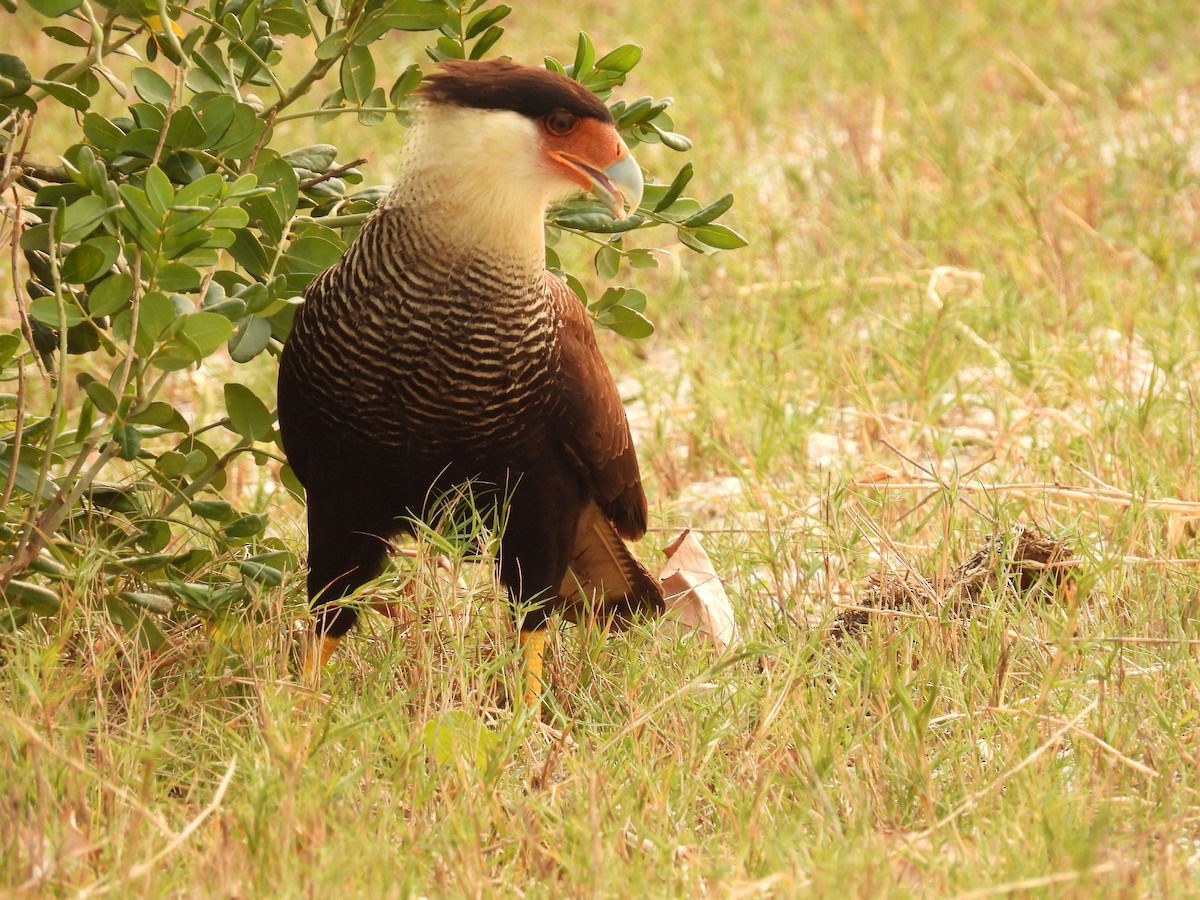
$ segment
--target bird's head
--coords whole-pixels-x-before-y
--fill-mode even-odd
[[[547,207],[580,190],[592,193],[621,220],[638,208],[644,187],[640,169],[624,143],[606,106],[590,90],[572,79],[549,70],[523,66],[505,60],[459,61],[442,62],[419,90],[424,102],[407,155],[405,180],[409,194],[425,185],[438,195],[425,200],[425,209],[441,206],[446,214],[461,218],[468,208],[498,239],[503,231],[540,229]]]

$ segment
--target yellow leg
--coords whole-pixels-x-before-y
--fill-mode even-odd
[[[316,640],[311,643],[305,656],[304,673],[307,677],[314,678],[322,671],[332,656],[340,642],[341,637],[326,635],[320,637],[319,648],[315,646]]]
[[[520,642],[524,664],[525,685],[524,692],[524,703],[527,708],[537,708],[540,702],[543,685],[543,666],[545,639],[545,632],[541,630],[535,631],[522,630],[520,634]]]

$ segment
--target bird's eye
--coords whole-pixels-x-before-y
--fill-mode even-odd
[[[570,113],[564,110],[558,110],[549,114],[546,118],[546,126],[553,133],[557,135],[565,135],[573,129],[576,123],[576,117]]]

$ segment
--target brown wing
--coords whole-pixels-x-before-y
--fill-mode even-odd
[[[560,383],[557,387],[558,412],[554,425],[559,440],[593,490],[596,503],[623,537],[636,541],[645,534],[647,523],[647,503],[627,419],[614,379],[599,351],[590,321],[581,302],[562,279],[547,272],[551,291],[559,314]]]
[[[593,616],[608,619],[619,627],[631,621],[635,613],[661,613],[664,603],[662,585],[634,558],[605,513],[594,503],[588,503],[581,513],[574,540],[571,563],[556,594],[564,601],[563,613],[569,620],[581,621]]]

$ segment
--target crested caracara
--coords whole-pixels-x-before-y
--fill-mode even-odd
[[[544,627],[549,614],[590,609],[619,622],[638,610],[661,611],[662,588],[630,554],[622,539],[637,540],[647,529],[647,504],[626,417],[614,380],[599,352],[584,305],[561,278],[545,269],[544,218],[549,205],[581,190],[591,192],[620,219],[639,206],[642,176],[604,104],[583,85],[551,71],[496,60],[443,62],[420,89],[422,102],[404,145],[398,182],[338,263],[311,282],[282,355],[278,389],[279,425],[288,460],[307,491],[309,542],[308,592],[318,617],[312,658],[323,664],[357,616],[337,601],[381,573],[389,538],[427,516],[438,497],[469,483],[476,502],[504,505],[497,571],[518,611],[526,671],[525,702],[540,697]]]

